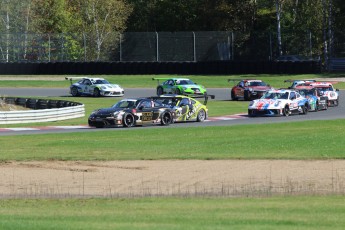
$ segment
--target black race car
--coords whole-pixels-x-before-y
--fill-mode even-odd
[[[107,108],[99,109],[92,112],[88,119],[88,124],[93,127],[100,128],[107,126],[117,126],[130,127],[138,125],[157,124],[168,125],[174,122],[175,113],[172,109],[165,106],[158,102],[156,102],[149,98],[138,98],[134,99],[124,99],[120,101],[111,107]]]

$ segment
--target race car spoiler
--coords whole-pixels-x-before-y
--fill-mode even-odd
[[[159,85],[160,80],[167,80],[172,78],[152,78],[152,80],[157,80],[157,81]]]
[[[316,80],[312,79],[286,79],[288,80],[284,80],[284,82],[291,82],[289,83],[296,81],[312,82],[316,82]]]
[[[236,81],[249,80],[259,80],[257,79],[228,79],[228,82]]]
[[[79,80],[84,78],[86,77],[65,77],[65,80],[70,80],[70,81],[72,85],[72,81],[75,80]]]
[[[206,94],[202,95],[194,95],[186,94],[182,94],[183,97],[184,96],[192,98],[204,98],[204,103],[202,104],[206,105],[208,101],[209,97],[211,99],[215,99],[215,95],[210,95]],[[163,94],[165,95],[158,96],[150,97],[153,98],[174,98],[180,96],[182,95],[175,94]]]

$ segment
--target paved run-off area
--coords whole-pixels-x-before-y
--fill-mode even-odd
[[[308,161],[298,160],[209,160],[205,161],[199,160],[156,160],[154,161],[110,161],[106,162],[96,161],[90,162],[80,161],[4,162],[0,163],[0,198],[11,198],[15,197],[26,198],[100,197],[132,197],[155,196],[226,196],[230,197],[247,196],[257,196],[313,194],[345,194],[345,160],[312,160]]]

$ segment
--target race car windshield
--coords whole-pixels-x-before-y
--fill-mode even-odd
[[[120,101],[114,105],[113,104],[113,108],[135,108],[136,106],[136,101],[130,101],[126,100],[124,101]]]
[[[248,82],[248,86],[267,86],[267,84],[263,82],[257,82],[253,81],[255,82]]]
[[[193,81],[189,80],[176,80],[176,85],[194,85],[195,83]]]
[[[314,95],[315,93],[315,89],[302,89],[304,90],[299,90],[299,92],[301,95],[305,97],[306,96],[310,95]]]
[[[172,107],[176,106],[176,105],[178,101],[176,98],[158,98],[153,100],[156,102],[162,105],[163,106],[167,106]]]
[[[262,99],[288,99],[289,95],[289,93],[287,92],[268,92],[262,96]]]
[[[91,82],[94,84],[111,84],[106,80],[104,79],[102,80],[99,79]]]

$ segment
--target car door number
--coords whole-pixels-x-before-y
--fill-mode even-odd
[[[153,112],[143,112],[142,115],[142,121],[151,121],[153,116]]]

